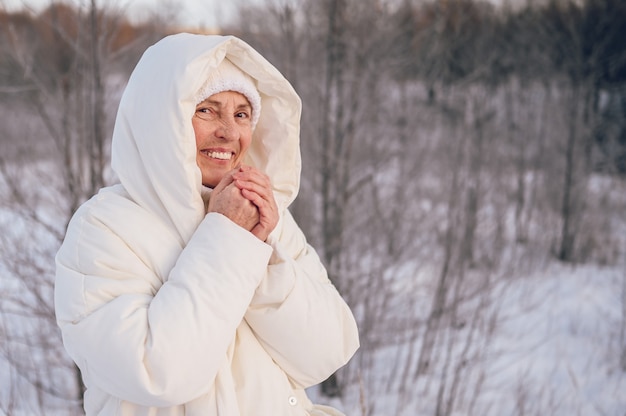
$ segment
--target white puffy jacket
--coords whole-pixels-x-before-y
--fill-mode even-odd
[[[87,415],[176,415],[263,416],[337,414],[333,409],[312,405],[303,389],[318,383],[345,364],[358,348],[358,333],[352,313],[328,279],[320,260],[287,210],[298,192],[300,172],[299,128],[301,102],[291,86],[275,68],[247,44],[233,37],[180,34],[166,37],[146,51],[133,72],[120,103],[112,141],[112,166],[121,183],[104,189],[78,209],[69,225],[66,238],[56,257],[57,267],[55,294],[56,315],[66,349],[81,370],[86,387],[85,408]],[[191,120],[195,110],[194,97],[207,75],[226,56],[255,80],[262,99],[262,110],[246,162],[269,174],[282,219],[265,243],[218,213],[205,214],[201,176],[196,164],[195,138]]]

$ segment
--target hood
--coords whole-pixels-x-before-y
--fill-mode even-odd
[[[301,101],[292,87],[276,68],[246,43],[232,36],[210,36],[183,33],[166,37],[146,50],[132,73],[121,100],[114,128],[112,144],[112,168],[123,186],[137,204],[154,213],[176,229],[183,242],[187,242],[205,215],[201,192],[201,173],[196,163],[196,147],[192,119],[196,106],[195,97],[210,73],[226,57],[254,80],[261,97],[262,109],[245,162],[264,172],[270,177],[275,197],[280,210],[286,209],[295,198],[299,188],[301,165],[299,142]]]

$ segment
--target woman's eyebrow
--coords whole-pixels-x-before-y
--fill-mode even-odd
[[[246,103],[242,103],[235,108],[238,110],[244,109],[251,110],[252,110],[252,108],[250,104]]]
[[[214,105],[220,108],[224,107],[225,104],[223,102],[214,100],[207,99],[200,103],[200,104],[204,103],[205,104]],[[243,108],[251,110],[252,108],[250,104],[246,102],[247,103],[243,103],[236,106],[236,109],[239,110],[243,109]]]
[[[207,98],[199,104],[212,105],[219,107],[221,107],[224,105],[219,101],[217,101],[211,100]]]

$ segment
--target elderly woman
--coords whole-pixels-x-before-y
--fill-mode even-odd
[[[103,189],[76,211],[57,256],[55,296],[56,313],[66,349],[81,370],[86,389],[84,400],[87,415],[272,415],[339,415],[338,410],[310,403],[303,389],[321,382],[350,359],[358,347],[358,333],[352,313],[328,279],[324,267],[287,209],[298,192],[300,171],[299,130],[301,102],[291,86],[275,68],[247,44],[233,37],[180,34],[165,38],[147,50],[133,72],[120,103],[112,141],[112,166],[121,183]]]

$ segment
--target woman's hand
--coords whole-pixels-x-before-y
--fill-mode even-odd
[[[253,202],[243,196],[242,190],[235,185],[233,175],[239,172],[239,168],[231,171],[226,174],[214,189],[210,195],[207,212],[214,212],[222,214],[243,228],[252,232],[259,222],[260,212]]]
[[[270,180],[267,175],[250,166],[241,166],[232,176],[234,185],[241,191],[241,195],[254,205],[258,210],[258,223],[250,230],[254,235],[265,242],[267,238],[277,225],[279,219],[278,208],[273,194]]]

